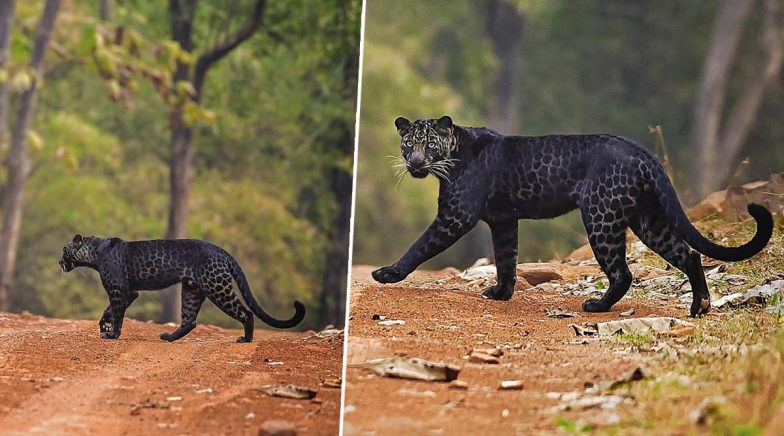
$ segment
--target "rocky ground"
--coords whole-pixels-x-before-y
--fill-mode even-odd
[[[658,432],[682,434],[713,430],[721,434],[783,434],[784,376],[780,295],[784,287],[784,240],[779,229],[768,249],[751,261],[728,265],[705,259],[705,270],[716,306],[708,316],[695,320],[688,318],[689,286],[682,273],[673,270],[641,244],[630,239],[628,260],[636,279],[631,292],[608,313],[591,314],[580,311],[583,299],[603,293],[607,283],[586,247],[575,252],[569,260],[518,266],[519,287],[510,302],[481,300],[480,291],[493,282],[493,266],[481,264],[462,272],[451,269],[436,272],[420,271],[398,284],[380,285],[370,278],[371,266],[355,266],[352,273],[345,420],[345,434],[463,434],[467,431],[484,434],[571,433],[593,431],[627,434]],[[397,357],[401,363],[413,357],[450,365],[460,371],[455,382],[420,381],[381,375],[368,362]],[[727,245],[747,239],[755,229],[752,223],[711,222],[710,216],[698,224],[705,233]],[[673,317],[661,333],[638,328],[635,318]],[[578,332],[589,334],[611,320],[614,334],[578,336]]]
[[[157,335],[174,327],[126,319],[121,339],[115,341],[99,340],[97,322],[52,319],[26,314],[19,315],[0,313],[0,434],[259,434],[261,428],[292,428],[301,434],[336,435],[339,423],[341,370],[343,347],[343,332],[327,331],[322,334],[257,330],[252,344],[238,344],[234,342],[241,331],[200,325],[186,337],[174,343],[162,342]],[[258,389],[277,383],[292,384],[317,391],[312,399],[294,399],[271,396]]]

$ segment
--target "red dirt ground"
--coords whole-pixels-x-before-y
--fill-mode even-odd
[[[372,434],[534,434],[556,432],[556,417],[575,418],[574,412],[554,412],[550,410],[559,401],[547,398],[546,393],[582,390],[585,383],[614,379],[627,373],[644,361],[640,353],[620,353],[618,344],[611,341],[580,341],[568,324],[619,319],[622,311],[635,307],[635,317],[654,316],[686,317],[688,310],[675,307],[675,303],[633,299],[628,295],[608,313],[592,314],[581,312],[580,304],[587,297],[563,296],[559,292],[534,289],[517,291],[510,302],[489,301],[479,298],[479,290],[467,290],[468,286],[449,286],[435,284],[434,280],[445,277],[445,273],[417,272],[401,283],[381,286],[370,278],[371,266],[354,266],[352,273],[348,355],[348,365],[383,357],[408,356],[450,363],[463,367],[458,379],[467,382],[468,390],[451,389],[447,383],[424,382],[381,377],[365,369],[348,367],[346,378],[346,408],[344,425],[345,435]],[[507,350],[498,365],[468,363],[463,357],[475,347],[500,346],[518,344],[519,350]],[[581,317],[567,319],[547,318],[544,312],[555,308],[579,312]],[[522,380],[525,389],[519,391],[499,391],[500,380]],[[385,327],[370,318],[375,314],[405,321],[405,325]],[[603,415],[604,411],[593,409],[578,416]]]
[[[337,435],[340,405],[340,389],[319,386],[323,381],[341,377],[343,337],[320,338],[308,333],[257,330],[252,344],[233,343],[241,331],[201,325],[180,341],[166,344],[157,337],[161,332],[173,330],[170,326],[126,320],[121,338],[115,341],[99,340],[97,322],[50,319],[27,314],[19,315],[0,313],[0,434],[256,434],[266,420],[283,420],[294,424],[299,434]],[[271,383],[290,383],[318,390],[314,400],[297,400],[267,396],[255,389]],[[284,363],[270,366],[270,361]]]

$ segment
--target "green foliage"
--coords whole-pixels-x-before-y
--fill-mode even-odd
[[[593,426],[580,420],[581,421],[576,421],[563,417],[556,417],[556,425],[559,429],[568,434],[575,434],[588,433],[593,430]]]
[[[27,186],[13,309],[63,317],[98,317],[108,302],[96,273],[88,270],[63,275],[57,266],[62,246],[74,233],[118,236],[127,240],[161,238],[165,232],[168,208],[169,111],[176,104],[184,108],[184,117],[195,125],[196,170],[189,204],[189,237],[206,239],[225,248],[239,260],[261,305],[277,316],[289,317],[295,297],[309,307],[305,327],[320,327],[318,316],[321,280],[337,202],[327,178],[332,167],[350,168],[351,154],[331,131],[331,126],[354,125],[356,90],[346,93],[345,82],[355,80],[356,70],[344,70],[346,59],[358,56],[360,1],[319,0],[285,11],[272,3],[263,29],[211,68],[199,106],[178,97],[190,93],[190,82],[170,83],[175,60],[191,62],[190,56],[170,40],[166,2],[117,1],[112,23],[98,20],[97,2],[66,2],[52,38],[63,56],[49,54],[34,129],[40,140],[40,150],[30,150],[34,168]],[[223,22],[227,14],[247,10],[248,2],[227,2],[227,8],[200,1],[194,31],[197,46],[204,47],[216,38],[214,23]],[[14,38],[14,62],[26,59],[25,23],[35,24],[42,2],[20,2]],[[158,312],[158,302],[145,293],[129,310],[129,316],[149,320]],[[236,326],[229,318],[207,303],[199,321]],[[266,33],[270,28],[282,33],[282,41],[275,40]]]

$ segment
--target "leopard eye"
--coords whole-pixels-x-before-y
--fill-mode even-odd
[[[411,142],[410,140],[406,140],[405,142],[404,140],[403,146],[406,148],[411,148]]]
[[[429,142],[428,145],[428,147],[432,149],[435,148],[436,144],[433,142]]]

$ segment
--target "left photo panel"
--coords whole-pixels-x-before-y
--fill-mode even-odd
[[[0,434],[339,434],[340,414],[362,4],[362,0],[264,1],[0,0],[0,383]]]

